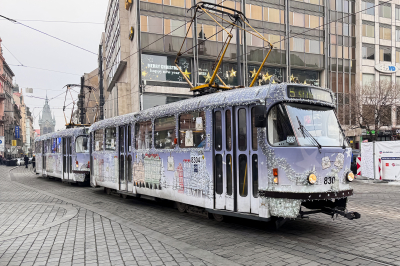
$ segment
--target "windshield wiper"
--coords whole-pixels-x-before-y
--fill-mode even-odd
[[[314,141],[314,145],[316,145],[317,146],[320,153],[321,153],[321,149],[322,147],[321,145],[311,133],[303,126],[298,117],[297,115],[296,117],[299,125],[299,129],[305,139],[306,137],[310,138]]]

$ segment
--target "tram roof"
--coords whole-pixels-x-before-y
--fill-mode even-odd
[[[91,132],[102,128],[113,127],[120,125],[128,124],[135,121],[173,115],[179,113],[230,106],[241,104],[242,105],[246,105],[263,102],[271,98],[275,99],[277,101],[287,99],[286,90],[287,85],[305,86],[303,84],[293,83],[280,83],[278,84],[272,84],[254,87],[230,90],[187,99],[151,108],[138,112],[123,115],[102,120],[91,125],[88,132]],[[324,90],[330,91],[330,90],[318,87],[307,85],[307,87],[313,87]],[[332,106],[331,104],[325,103],[325,105]],[[305,102],[311,102],[310,100],[302,101]]]
[[[88,128],[82,127],[78,128],[72,128],[58,131],[46,134],[39,137],[35,138],[35,141],[40,141],[49,139],[54,138],[63,137],[74,136],[85,135],[85,129],[89,129]]]

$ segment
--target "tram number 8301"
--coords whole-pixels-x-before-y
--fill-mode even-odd
[[[333,184],[335,181],[335,177],[325,177],[324,180],[324,184]]]

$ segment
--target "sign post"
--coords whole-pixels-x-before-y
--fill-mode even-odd
[[[0,152],[4,152],[5,150],[5,137],[4,136],[0,136]]]

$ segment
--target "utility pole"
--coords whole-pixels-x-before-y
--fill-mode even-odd
[[[99,45],[99,56],[98,60],[99,68],[98,66],[99,72],[99,81],[100,99],[100,120],[103,120],[104,118],[103,106],[104,106],[103,82],[103,73],[102,66],[103,62],[102,51],[102,45]]]
[[[236,36],[237,58],[237,75],[238,85],[240,86],[244,84],[242,81],[241,70],[241,58],[240,52],[241,48],[240,41],[240,31],[239,26],[242,26],[238,24],[240,23],[238,20],[236,30]]]
[[[84,92],[84,76],[82,76],[81,79],[81,86],[80,93],[78,97],[79,101],[78,105],[79,111],[80,120],[80,124],[84,124],[84,107],[83,109],[84,103],[84,97],[85,99]]]

